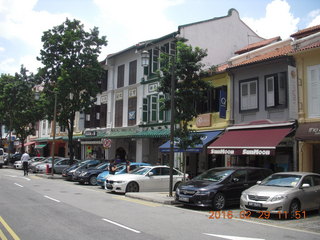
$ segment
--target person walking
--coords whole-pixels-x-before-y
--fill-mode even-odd
[[[21,157],[21,161],[23,165],[24,175],[24,176],[28,175],[28,162],[30,158],[29,154],[28,153],[23,151],[23,153]]]
[[[126,162],[126,173],[130,173],[130,162],[128,159]]]

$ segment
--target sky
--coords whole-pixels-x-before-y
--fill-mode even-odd
[[[146,40],[157,38],[178,30],[178,26],[204,20],[227,15],[229,9],[233,8],[237,10],[242,20],[261,37],[268,38],[279,36],[283,39],[287,39],[292,33],[308,27],[320,24],[320,0],[0,0],[0,74],[13,74],[20,71],[21,64],[25,66],[28,70],[35,73],[42,64],[35,58],[40,55],[42,44],[41,39],[43,32],[63,23],[67,18],[80,20],[87,30],[98,27],[101,36],[106,36],[108,43],[102,50],[99,60],[105,59],[108,54],[114,53]]]

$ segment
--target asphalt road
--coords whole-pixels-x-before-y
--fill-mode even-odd
[[[93,239],[97,240],[104,239],[179,239],[183,240],[194,239],[210,239],[214,240],[229,239],[236,240],[273,239],[304,239],[309,240],[320,239],[320,234],[255,223],[241,219],[236,212],[232,218],[218,218],[210,219],[210,212],[200,211],[165,205],[127,198],[123,195],[110,194],[97,187],[80,185],[76,183],[61,180],[40,178],[33,175],[24,178],[22,171],[11,169],[0,169],[0,238],[4,240],[8,239],[39,240],[49,240],[69,239],[84,240]]]

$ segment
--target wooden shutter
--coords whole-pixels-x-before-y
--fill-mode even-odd
[[[320,65],[315,65],[317,66],[312,66],[308,67],[308,116],[311,118],[316,118],[320,117]]]
[[[107,104],[102,104],[100,110],[100,126],[101,128],[106,127],[107,115]]]
[[[143,109],[142,118],[143,122],[148,122],[148,100],[147,98],[143,98]]]
[[[164,104],[163,99],[164,101],[164,95],[159,95],[159,121],[164,121],[165,119],[165,115]]]
[[[129,85],[135,84],[136,83],[137,73],[137,60],[130,62],[129,67]]]
[[[117,88],[120,88],[124,86],[124,75],[125,65],[122,65],[118,67],[118,71],[117,82]]]
[[[151,117],[150,121],[157,121],[157,111],[158,107],[157,109],[158,102],[157,95],[152,95],[151,98]]]
[[[115,127],[122,127],[123,115],[123,100],[119,100],[115,102]]]
[[[271,107],[275,106],[275,81],[274,76],[271,76],[266,78],[266,105],[267,107]]]
[[[279,74],[278,83],[278,104],[281,105],[286,105],[287,93],[287,73],[285,72]]]

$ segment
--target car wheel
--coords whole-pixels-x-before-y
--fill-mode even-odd
[[[291,219],[296,218],[297,214],[297,211],[300,211],[300,204],[298,200],[293,200],[290,205],[289,210],[289,216]]]
[[[95,176],[91,176],[89,179],[89,183],[92,185],[97,185],[97,176],[93,175]]]
[[[217,193],[214,197],[213,202],[212,204],[214,209],[216,210],[220,210],[224,209],[226,205],[226,201],[225,196],[221,193]]]
[[[181,182],[177,182],[174,186],[173,191],[176,191],[177,187],[181,184]]]
[[[126,192],[139,192],[139,185],[135,182],[132,182],[128,183],[128,184],[126,188]]]

